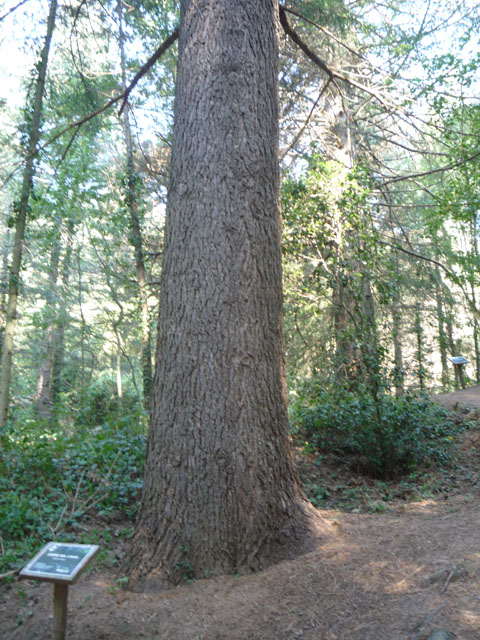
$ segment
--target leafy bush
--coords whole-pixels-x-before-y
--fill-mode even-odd
[[[63,432],[47,431],[43,423],[31,420],[21,434],[13,429],[3,438],[4,453],[0,463],[0,542],[2,553],[0,557],[0,573],[18,565],[41,544],[53,538],[66,541],[74,539],[80,542],[78,526],[80,520],[92,512],[101,516],[119,517],[133,521],[142,484],[146,440],[145,433],[137,428],[103,426],[92,429],[81,428],[73,434]]]
[[[83,512],[94,507],[102,514],[107,514],[119,508],[129,518],[133,518],[136,507],[136,499],[141,488],[145,453],[145,433],[134,434],[129,430],[113,430],[108,427],[100,426],[86,432],[87,436],[66,441],[63,454],[55,461],[61,473],[64,492],[71,502],[73,511],[79,510]],[[81,434],[86,433],[82,429]]]
[[[459,428],[444,409],[430,402],[427,397],[407,395],[399,399],[385,395],[376,403],[368,393],[358,394],[341,392],[334,395],[321,392],[314,406],[298,406],[292,414],[297,428],[305,438],[307,445],[321,452],[329,452],[348,457],[353,467],[359,472],[378,478],[392,478],[409,473],[422,465],[437,464],[450,464],[452,457],[454,440]]]
[[[85,426],[96,426],[107,423],[116,424],[125,417],[130,425],[138,420],[142,412],[142,402],[134,388],[130,385],[124,384],[123,396],[120,400],[118,397],[116,387],[109,376],[102,376],[90,385],[86,391],[85,397],[81,401],[82,407],[78,421]]]

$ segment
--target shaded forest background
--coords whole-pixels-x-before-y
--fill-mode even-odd
[[[292,431],[304,451],[348,457],[356,469],[378,479],[409,475],[428,464],[448,465],[458,426],[425,399],[427,394],[460,388],[449,357],[465,354],[467,383],[480,383],[478,204],[480,199],[478,122],[479,8],[473,1],[449,2],[293,0],[281,8],[280,143],[284,248],[285,334]],[[165,0],[136,2],[12,2],[0,10],[0,43],[3,62],[0,102],[0,335],[2,346],[0,397],[2,464],[0,505],[2,570],[8,574],[39,539],[77,536],[92,510],[104,517],[134,519],[141,477],[151,392],[175,81],[176,43],[168,40],[178,24],[178,3]],[[157,50],[163,55],[131,88],[130,83]],[[11,374],[7,374],[10,336],[13,342]],[[46,35],[51,22],[51,43],[46,47]],[[312,498],[322,503],[321,487]]]

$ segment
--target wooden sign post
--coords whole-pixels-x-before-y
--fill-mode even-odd
[[[463,356],[453,356],[448,358],[452,363],[461,385],[462,389],[465,389],[466,385],[463,368],[469,361]]]
[[[41,581],[54,582],[54,613],[53,640],[64,640],[66,628],[68,596],[68,587],[76,582],[84,570],[99,550],[99,545],[88,545],[69,543],[50,542],[38,552],[34,558],[19,572],[21,578],[35,579]]]

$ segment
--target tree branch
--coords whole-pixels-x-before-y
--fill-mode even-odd
[[[379,92],[367,86],[357,82],[337,70],[331,68],[313,52],[293,29],[288,22],[286,15],[286,11],[283,5],[279,5],[280,22],[285,32],[302,50],[315,64],[325,72],[338,89],[343,99],[342,93],[336,81],[339,80],[350,86],[368,94],[374,98],[383,106],[387,109],[392,109],[396,112],[401,108],[393,103],[389,103]]]
[[[290,25],[286,16],[286,10],[284,6],[280,4],[279,8],[280,22],[282,27],[289,38],[298,45],[306,55],[320,68],[328,75],[329,79],[333,82],[335,77],[333,72],[303,41]]]
[[[27,2],[29,1],[27,0],[22,0],[19,2],[13,7],[4,14],[5,15],[0,16],[0,22],[2,21],[17,9]]]
[[[3,579],[10,576],[15,575],[19,573],[19,570],[17,569],[13,570],[11,570],[2,574],[0,574],[0,579]]]
[[[133,89],[139,81],[158,60],[163,54],[177,39],[179,35],[179,31],[177,27],[172,33],[160,46],[157,50],[141,68],[137,73],[125,91],[118,95],[113,97],[101,107],[83,118],[74,122],[55,134],[46,141],[43,145],[39,145],[32,155],[34,157],[62,136],[73,129],[77,130],[68,144],[66,151],[62,156],[63,160],[78,130],[84,124],[105,111],[121,100],[124,100],[119,111],[120,116],[127,102],[128,97]],[[13,169],[9,176],[4,180],[3,187],[7,184],[16,172],[24,164],[22,163]]]
[[[379,243],[390,247],[418,259],[434,264],[445,272],[457,286],[459,286],[471,310],[477,318],[480,314],[478,308],[469,296],[458,276],[441,262],[437,260],[407,249],[398,244],[379,240]]]
[[[350,53],[363,61],[380,74],[386,76],[387,74],[378,67],[373,64],[360,52],[348,45],[337,37],[335,34],[298,12],[281,4],[280,6],[280,10],[291,14],[311,25],[336,42]]]
[[[330,84],[331,80],[329,79],[321,90],[310,111],[304,123],[300,129],[297,133],[292,141],[280,156],[280,162],[282,162],[286,156],[295,145],[298,141],[307,127],[320,100],[322,96],[328,88]]]
[[[124,93],[122,106],[119,111],[119,115],[121,115],[127,103],[128,97],[133,89],[140,80],[165,52],[179,37],[179,28],[177,27],[172,33],[160,46],[147,62],[143,65],[134,77]]]
[[[385,180],[383,183],[384,186],[390,184],[405,180],[428,176],[433,174],[450,170],[460,167],[467,163],[472,161],[480,157],[480,151],[468,157],[438,168],[422,172],[412,174],[408,174],[403,176],[398,176]]]

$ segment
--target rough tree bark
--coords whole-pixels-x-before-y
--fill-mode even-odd
[[[132,588],[151,590],[192,577],[255,570],[309,548],[313,538],[313,514],[300,492],[289,447],[283,350],[280,222],[278,198],[277,19],[278,6],[275,0],[182,0],[173,143],[160,306],[157,357],[143,497],[127,566]]]

